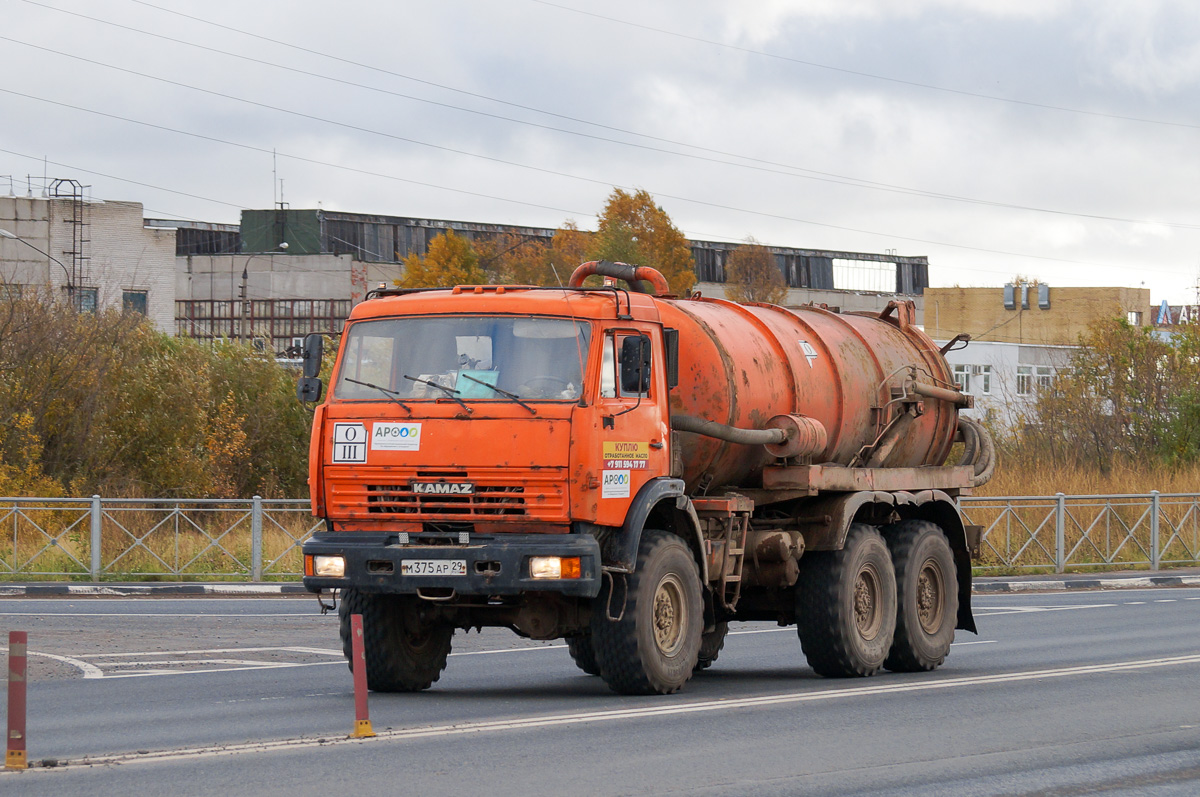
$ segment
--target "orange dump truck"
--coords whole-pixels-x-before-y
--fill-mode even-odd
[[[303,546],[307,589],[340,592],[343,646],[349,658],[349,615],[363,615],[367,680],[372,690],[397,691],[427,689],[445,667],[455,629],[500,625],[533,639],[565,638],[574,663],[622,694],[671,693],[717,658],[731,620],[768,620],[795,625],[809,666],[826,676],[867,676],[880,670],[932,670],[944,661],[956,628],[975,630],[970,608],[970,560],[979,529],[964,525],[954,499],[989,478],[993,449],[984,429],[957,414],[971,400],[957,391],[942,352],[915,326],[912,303],[894,302],[877,315],[672,296],[658,271],[600,261],[578,267],[567,288],[472,286],[426,290],[379,290],[354,309],[341,338],[328,397],[314,412],[310,478],[313,511],[326,525]],[[309,338],[300,398],[319,402],[320,337]],[[961,464],[944,464],[955,441],[963,442]],[[593,273],[610,279],[604,288],[581,287]]]

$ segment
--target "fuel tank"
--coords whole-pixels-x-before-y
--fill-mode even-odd
[[[670,411],[741,428],[763,429],[774,415],[801,415],[821,423],[828,439],[824,449],[811,456],[811,462],[851,465],[864,446],[872,445],[905,407],[913,418],[905,418],[904,432],[885,456],[871,466],[900,467],[943,464],[957,431],[957,406],[945,398],[912,396],[913,383],[954,391],[953,373],[936,345],[916,325],[912,302],[892,302],[883,313],[837,313],[813,305],[792,309],[762,304],[740,304],[718,299],[680,299],[656,298],[663,326],[679,330],[679,385],[671,392]],[[762,467],[776,460],[763,446],[732,443],[688,432],[675,432],[689,491],[706,485],[760,487]]]

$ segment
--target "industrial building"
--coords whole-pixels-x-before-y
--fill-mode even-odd
[[[449,230],[473,242],[513,234],[549,244],[556,229],[278,207],[271,210],[243,210],[240,225],[199,225],[149,219],[148,224],[177,227],[177,329],[180,334],[203,338],[223,336],[258,340],[280,352],[309,331],[338,331],[350,310],[371,288],[401,279],[405,257],[426,254],[431,240]],[[928,284],[928,259],[923,257],[771,247],[789,289],[785,304],[822,303],[841,310],[881,311],[898,293],[917,302],[920,314],[921,294]],[[724,296],[725,259],[739,244],[690,241],[698,279],[695,290],[706,296]]]

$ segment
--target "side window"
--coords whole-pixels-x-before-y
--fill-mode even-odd
[[[610,332],[605,335],[603,342],[603,350],[601,366],[600,393],[601,398],[629,397],[633,398],[639,395],[637,390],[626,390],[622,388],[621,371],[623,359],[622,351],[627,339],[639,337],[636,333]],[[640,394],[644,397],[649,395],[649,390],[645,390]],[[653,382],[647,377],[648,382]]]
[[[616,338],[615,333],[607,333],[603,340],[603,352],[601,368],[600,398],[616,398],[617,377]]]

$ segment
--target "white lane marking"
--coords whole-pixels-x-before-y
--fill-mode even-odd
[[[972,640],[974,641],[952,642],[952,646],[963,646],[980,645],[993,644],[997,643],[997,640]]]
[[[668,706],[654,705],[628,708],[438,726],[381,731],[372,739],[330,738],[308,738],[179,749],[96,758],[62,764],[93,766],[159,762],[321,747],[336,745],[449,737],[547,727],[577,725],[769,706],[779,706],[810,702],[1005,684],[1046,679],[1123,672],[1200,664],[1200,653],[1191,655],[978,676],[968,676],[844,688],[834,688],[732,699],[706,700]],[[46,768],[34,768],[24,773],[52,771]]]
[[[149,670],[144,672],[132,673],[105,674],[101,676],[105,679],[114,679],[177,675],[191,675],[230,672],[254,672],[271,669],[297,668],[319,666],[326,666],[344,663],[340,661],[324,661],[322,662],[294,663],[275,663],[264,666],[215,668],[196,670]]]
[[[1014,614],[1029,614],[1045,612],[1116,607],[1115,603],[1100,604],[1074,605],[1038,607],[1014,607],[1003,609],[988,610],[984,612],[974,612],[975,618]]]
[[[1157,599],[1153,602],[1158,603],[1165,603],[1176,602],[1176,600],[1174,599]]]
[[[1126,602],[1125,606],[1126,605],[1144,605],[1148,602],[1144,601],[1129,601],[1131,602]]]
[[[116,653],[81,654],[77,658],[108,658],[129,657],[174,656],[208,654],[239,653],[273,651],[281,651],[322,655],[342,656],[342,650],[299,647],[290,647],[271,646],[267,647],[250,647],[211,649],[164,651],[151,651]]]
[[[535,646],[520,648],[499,649],[478,651],[468,651],[448,654],[451,656],[471,656],[476,655],[499,654],[518,653],[542,650],[546,650],[563,649],[568,648],[566,644]]]
[[[43,653],[32,651],[27,651],[28,655],[46,658],[66,663],[81,670],[85,679],[95,679],[104,677],[103,672],[97,667],[87,662],[74,658],[58,655]]]
[[[235,613],[227,614],[205,613],[144,613],[136,614],[137,619],[170,618],[277,618],[320,617],[320,614],[306,613]],[[68,612],[55,613],[51,612],[0,612],[0,617],[111,617],[128,618],[136,616],[132,613]]]

